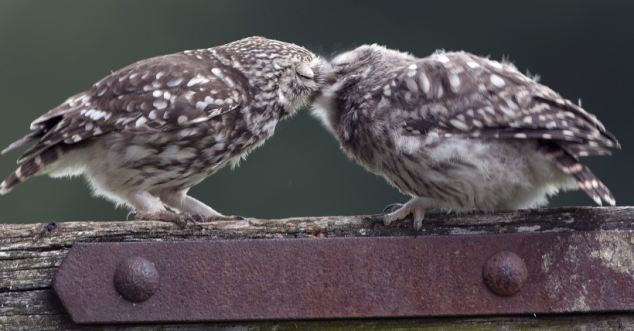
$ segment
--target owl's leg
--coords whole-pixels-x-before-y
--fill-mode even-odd
[[[184,214],[188,214],[195,218],[199,218],[208,221],[219,219],[227,219],[240,218],[238,217],[225,216],[207,205],[192,197],[187,195],[187,190],[180,190],[182,191],[162,192],[161,197],[162,201],[169,206],[179,211]]]
[[[435,203],[433,199],[421,197],[412,199],[403,205],[393,204],[387,207],[386,208],[386,213],[380,216],[385,225],[389,225],[394,222],[405,220],[409,215],[413,215],[413,226],[417,231],[421,229],[426,210],[435,207]]]
[[[155,220],[175,223],[181,226],[185,226],[190,220],[182,217],[182,216],[166,210],[163,203],[160,199],[146,191],[139,191],[128,195],[126,201],[135,208],[135,220]]]
[[[139,191],[126,195],[126,202],[131,205],[135,208],[137,214],[145,214],[158,213],[166,210],[163,204],[159,198],[145,191]]]

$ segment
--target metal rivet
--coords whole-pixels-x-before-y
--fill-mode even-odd
[[[159,275],[154,263],[142,257],[135,256],[126,259],[118,265],[114,275],[114,284],[117,291],[127,300],[133,302],[142,302],[148,299],[158,290],[159,284]]]
[[[484,266],[483,271],[483,277],[486,284],[491,291],[502,296],[510,296],[516,294],[523,286],[527,278],[528,271],[525,263],[517,254],[507,251],[501,251],[490,257]]]

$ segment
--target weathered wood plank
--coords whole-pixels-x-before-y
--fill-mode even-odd
[[[570,208],[515,211],[511,212],[456,214],[429,214],[421,232],[415,235],[409,223],[386,228],[370,216],[317,217],[276,220],[249,219],[237,221],[221,221],[201,224],[183,230],[172,224],[157,222],[85,222],[59,223],[55,231],[35,242],[33,238],[40,229],[42,224],[17,225],[13,224],[0,225],[0,329],[33,330],[76,329],[50,288],[54,272],[75,242],[202,240],[246,238],[269,238],[336,237],[468,234],[497,233],[613,230],[624,231],[634,230],[634,207],[612,208]],[[196,329],[300,329],[346,330],[353,329],[392,329],[401,330],[450,328],[483,330],[508,327],[530,329],[634,329],[634,314],[616,314],[612,315],[559,316],[502,318],[462,318],[307,322],[279,322],[169,325],[163,326],[136,326],[138,330],[153,329],[167,330]],[[631,250],[622,262],[624,270],[634,270],[634,259]]]
[[[634,318],[630,315],[618,314],[608,315],[533,316],[468,318],[389,319],[367,320],[315,321],[250,322],[220,323],[163,324],[159,325],[113,326],[85,326],[79,327],[73,324],[66,315],[22,315],[0,316],[0,324],[3,330],[16,330],[25,331],[40,330],[44,331],[65,330],[132,330],[136,331],[153,330],[162,330],[166,331],[185,330],[239,331],[272,330],[280,331],[313,330],[327,331],[382,330],[408,331],[419,330],[423,331],[454,330],[484,331],[489,330],[541,330],[558,331],[581,330],[599,330],[603,331],[618,330],[630,331],[634,329]]]

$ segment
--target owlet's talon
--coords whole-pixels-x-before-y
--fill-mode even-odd
[[[388,205],[383,209],[383,213],[385,214],[393,212],[401,208],[404,205],[401,203],[393,203]]]
[[[126,220],[129,221],[137,220],[136,219],[136,213],[137,215],[136,211],[130,211],[126,216]]]
[[[413,227],[417,233],[418,232],[422,229],[423,222],[423,219],[413,219]]]
[[[414,198],[404,204],[395,203],[389,205],[384,209],[384,213],[378,216],[378,219],[383,220],[384,225],[388,226],[393,223],[397,223],[412,219],[412,225],[415,230],[418,231],[422,228],[422,223],[424,219],[426,210],[432,208],[434,205],[434,201],[427,198]]]

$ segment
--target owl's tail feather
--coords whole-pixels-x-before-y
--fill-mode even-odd
[[[567,151],[559,148],[557,149],[550,149],[547,153],[564,173],[571,175],[577,183],[578,187],[594,200],[595,204],[602,205],[603,201],[612,206],[616,204],[615,198],[614,197],[606,185],[597,178],[588,167],[580,163],[578,159]]]
[[[38,173],[47,166],[58,160],[64,151],[61,146],[57,145],[44,150],[38,154],[22,163],[18,168],[3,180],[0,184],[0,195],[4,195],[10,192],[14,187],[30,178]]]
[[[23,146],[33,141],[37,140],[43,136],[44,132],[40,130],[35,130],[37,131],[33,131],[21,138],[12,143],[7,147],[0,152],[0,155],[3,155],[13,150]]]

